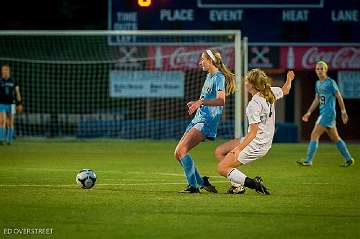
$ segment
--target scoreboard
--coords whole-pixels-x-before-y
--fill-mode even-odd
[[[112,30],[203,30],[232,29],[241,30],[243,35],[247,36],[252,44],[303,43],[320,43],[324,44],[331,43],[360,43],[360,0],[243,0],[108,0],[108,28]]]

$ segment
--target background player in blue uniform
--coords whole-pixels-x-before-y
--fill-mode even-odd
[[[21,97],[18,83],[14,78],[10,77],[10,69],[9,65],[4,64],[1,68],[0,91],[0,144],[4,144],[5,138],[8,145],[12,144],[13,137],[14,131],[14,115],[16,111],[16,105],[19,105],[21,108]]]
[[[341,117],[344,124],[348,123],[348,117],[343,99],[334,80],[327,76],[328,66],[325,61],[319,61],[316,65],[316,73],[319,79],[316,83],[316,93],[315,98],[307,112],[302,118],[302,120],[307,123],[311,114],[320,104],[320,114],[317,120],[311,135],[311,141],[309,142],[306,160],[296,162],[300,165],[305,166],[311,166],[313,158],[318,146],[318,142],[321,135],[326,132],[330,138],[336,145],[341,154],[345,158],[345,162],[344,166],[346,167],[354,164],[354,160],[351,156],[344,141],[339,136],[336,126],[336,100],[337,98],[341,111]]]
[[[189,154],[189,151],[205,139],[215,140],[216,136],[217,127],[221,119],[221,117],[225,103],[225,96],[234,93],[235,89],[235,76],[222,62],[220,53],[213,50],[206,50],[201,56],[199,64],[203,71],[207,71],[208,73],[201,92],[200,99],[195,101],[192,101],[187,104],[189,116],[196,112],[194,117],[180,141],[179,141],[175,150],[175,158],[179,161],[183,168],[188,182],[188,187],[180,192],[189,193],[199,193],[199,187],[211,192],[217,192],[214,186],[211,185],[207,177],[201,177],[195,165],[193,160]]]

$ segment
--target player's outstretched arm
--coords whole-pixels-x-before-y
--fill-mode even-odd
[[[293,71],[288,71],[287,76],[287,77],[286,81],[282,88],[283,94],[284,96],[289,94],[292,84],[293,79],[294,81],[295,75]]]
[[[309,118],[312,113],[318,106],[320,102],[319,97],[320,96],[316,93],[315,97],[312,103],[307,111],[308,112],[304,114],[302,118],[302,119],[304,122],[308,122]]]
[[[335,95],[336,97],[341,110],[341,117],[344,124],[347,124],[348,120],[348,116],[346,110],[344,101],[342,96],[339,90],[338,90]]]

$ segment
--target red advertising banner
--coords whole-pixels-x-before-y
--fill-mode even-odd
[[[201,55],[207,48],[207,46],[149,46],[148,51],[148,59],[147,63],[146,68],[150,70],[178,70],[199,69],[199,60]],[[234,68],[235,55],[234,54],[234,47],[228,47],[214,48],[221,53],[222,60],[229,68]]]
[[[351,70],[356,69],[360,69],[360,47],[356,46],[345,46],[341,47],[331,46],[307,47],[289,46],[287,47],[281,47],[280,52],[280,67],[288,69],[314,69],[316,62],[320,60],[323,60],[328,63],[330,69],[337,70],[342,70],[347,69]]]
[[[209,46],[150,46],[148,49],[148,56],[147,69],[152,70],[174,70],[195,69],[199,68],[199,61],[202,51],[203,53]],[[249,61],[249,68],[278,68],[279,64],[279,47],[259,46],[251,46],[248,53]],[[230,46],[225,46],[223,47],[213,48],[222,54],[222,60],[229,68],[234,69],[235,57],[234,47]]]

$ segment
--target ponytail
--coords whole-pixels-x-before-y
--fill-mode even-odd
[[[219,70],[224,74],[225,78],[225,80],[226,88],[225,86],[226,92],[226,96],[230,95],[234,93],[236,89],[236,85],[235,74],[232,73],[226,66],[226,65],[221,62],[220,61]]]
[[[247,80],[254,88],[260,92],[260,93],[266,100],[268,103],[272,104],[276,101],[274,94],[271,89],[271,82],[272,84],[271,78],[266,75],[265,72],[259,69],[253,69],[248,72],[245,76],[245,80]]]
[[[222,62],[221,55],[220,53],[213,50],[208,50],[212,52],[212,56],[211,56],[207,53],[207,54],[214,65],[224,74],[225,78],[225,89],[226,96],[230,95],[234,93],[235,93],[236,87],[236,83],[235,74],[230,71],[226,65]],[[213,58],[214,56],[215,60]]]
[[[271,89],[271,85],[267,83],[266,82],[265,89],[262,91],[260,91],[262,95],[263,95],[267,102],[270,102],[268,103],[273,104],[275,102],[275,98],[274,94]]]

